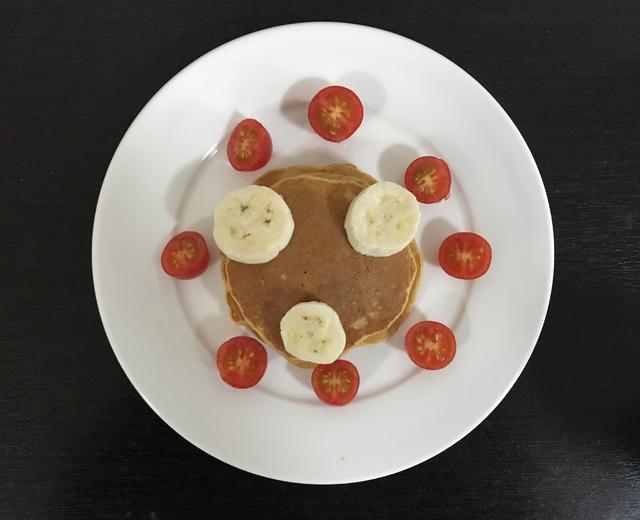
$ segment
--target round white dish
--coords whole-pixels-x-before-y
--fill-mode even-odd
[[[333,23],[306,23],[268,29],[232,41],[198,59],[167,83],[146,105],[122,139],[105,176],[95,215],[92,257],[95,292],[104,327],[115,354],[133,385],[155,412],[184,438],[214,457],[252,473],[286,481],[306,483],[347,483],[388,475],[427,460],[453,444],[479,424],[503,398],[525,366],[540,333],[548,305],[553,277],[553,234],[549,207],[537,166],[520,133],[497,102],[467,73],[434,51],[398,35],[362,26]],[[422,221],[417,238],[425,258],[424,277],[415,307],[405,324],[389,343],[355,349],[346,356],[360,368],[361,386],[356,400],[341,409],[321,404],[312,392],[309,370],[295,368],[269,349],[269,364],[263,380],[251,390],[236,390],[221,382],[215,366],[216,347],[229,336],[246,333],[229,319],[219,267],[219,255],[211,237],[213,209],[226,192],[249,183],[266,170],[288,165],[348,162],[381,179],[402,183],[405,167],[419,155],[436,155],[447,160],[453,175],[451,198],[436,205],[421,205]],[[315,92],[327,84],[343,84],[358,93],[366,110],[363,124],[352,137],[339,145],[321,140],[308,126],[305,107]],[[402,350],[403,336],[410,325],[426,317],[450,325],[457,337],[459,353],[448,368],[433,372],[417,369]],[[491,270],[479,280],[467,282],[448,277],[437,265],[437,248],[450,232],[472,230],[486,237],[494,248]],[[253,174],[236,173],[227,162],[225,146],[230,129],[243,117],[255,117],[267,127],[274,142],[274,155],[265,168]],[[159,254],[171,235],[187,229],[199,231],[208,239],[213,261],[203,276],[187,282],[171,279],[160,269]]]

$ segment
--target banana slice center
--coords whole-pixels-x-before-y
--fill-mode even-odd
[[[268,230],[275,217],[272,202],[262,203],[255,200],[255,196],[251,196],[247,201],[238,200],[236,205],[228,208],[226,212],[228,217],[235,223],[230,225],[231,234],[236,238],[242,240],[250,237],[255,234],[258,230],[263,231]]]

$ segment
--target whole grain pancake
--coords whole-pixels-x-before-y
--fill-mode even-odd
[[[244,264],[222,257],[222,272],[232,319],[251,328],[255,333],[294,364],[301,366],[314,366],[291,356],[285,351],[280,332],[280,320],[293,305],[306,301],[321,301],[331,306],[339,315],[347,337],[345,351],[354,346],[381,342],[395,333],[413,306],[420,281],[423,259],[414,241],[402,251],[389,257],[369,257],[357,253],[348,242],[344,228],[344,219],[351,200],[365,187],[377,181],[351,165],[337,164],[320,168],[297,166],[271,171],[256,180],[256,184],[269,186],[281,195],[290,207],[295,223],[295,230],[287,247],[273,260],[264,264]]]

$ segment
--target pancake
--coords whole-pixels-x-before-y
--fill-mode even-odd
[[[315,365],[290,356],[285,350],[280,333],[280,320],[293,305],[306,301],[320,301],[328,304],[338,313],[346,334],[346,351],[355,346],[382,342],[395,333],[412,308],[420,282],[423,260],[415,241],[397,254],[387,257],[369,257],[357,253],[348,242],[344,228],[344,220],[351,200],[364,188],[377,181],[351,165],[338,164],[319,168],[296,166],[268,172],[256,180],[256,184],[269,186],[281,195],[290,207],[295,223],[295,230],[287,247],[273,260],[264,264],[243,264],[222,256],[222,272],[232,319],[250,328],[262,339],[296,365],[310,367]]]

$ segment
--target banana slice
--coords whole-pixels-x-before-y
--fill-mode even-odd
[[[339,357],[345,348],[346,336],[338,315],[329,305],[319,302],[305,302],[293,306],[283,317],[280,324],[281,334],[285,348],[289,354],[303,361],[325,364],[331,363]]]
[[[390,182],[378,182],[361,191],[351,202],[345,220],[345,227],[349,241],[356,251],[366,256],[383,257],[390,256],[399,252],[409,244],[416,234],[420,218],[420,212],[418,202],[413,194],[397,184]]]
[[[290,210],[283,198],[276,191],[264,186],[250,185],[230,192],[220,201],[215,210],[214,216],[213,237],[220,250],[228,257],[236,261],[249,264],[258,264],[268,262],[277,256],[280,251],[286,247],[290,240],[294,229],[294,221]]]

